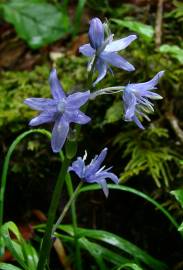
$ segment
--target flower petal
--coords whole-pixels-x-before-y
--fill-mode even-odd
[[[49,112],[45,111],[41,113],[39,114],[41,115],[37,115],[39,116],[33,118],[29,123],[30,126],[35,126],[45,123],[53,122],[55,119],[55,113],[53,112]]]
[[[69,130],[69,124],[65,119],[63,116],[61,117],[59,117],[55,122],[54,127],[52,133],[51,144],[53,152],[59,152],[62,148],[66,140]]]
[[[90,45],[91,44],[84,44],[86,45],[82,45],[79,49],[79,52],[88,57],[92,57],[94,55],[95,51]]]
[[[118,53],[112,52],[103,52],[100,54],[100,58],[101,58],[108,63],[119,68],[123,69],[127,71],[134,71],[135,69],[133,65],[132,65],[126,60],[122,57],[117,54]]]
[[[125,113],[124,117],[125,121],[131,121],[133,116],[135,115],[136,103],[136,98],[134,94],[129,91],[125,89],[123,93],[124,109]]]
[[[43,110],[52,111],[56,111],[56,101],[52,99],[44,98],[28,98],[24,100],[24,103],[33,109],[36,110],[42,111]]]
[[[164,71],[161,71],[155,75],[152,80],[142,83],[138,83],[130,84],[127,86],[131,89],[138,91],[145,91],[154,89],[156,85],[157,85],[160,78],[164,75]]]
[[[76,161],[74,161],[70,167],[69,166],[68,171],[74,171],[78,176],[78,177],[82,179],[83,177],[83,175],[85,164],[82,158],[80,157],[78,157]]]
[[[90,22],[90,26],[88,36],[89,34],[89,40],[91,45],[93,49],[95,49],[99,48],[102,44],[104,40],[104,27],[100,19],[98,18],[93,18]]]
[[[115,41],[113,41],[107,45],[104,51],[109,52],[114,52],[119,51],[126,48],[126,47],[130,45],[132,41],[133,41],[138,37],[135,35],[131,35],[125,38],[120,39]]]
[[[96,156],[90,163],[86,168],[86,178],[87,178],[94,175],[99,169],[107,154],[108,149],[106,148],[104,148],[99,155]],[[92,176],[91,178],[93,178]]]
[[[143,95],[147,98],[158,100],[158,99],[162,99],[164,98],[160,95],[156,93],[149,91],[144,91]]]
[[[79,110],[77,110],[71,113],[65,114],[68,120],[68,122],[71,122],[79,124],[85,124],[89,122],[90,120],[91,122],[91,118],[89,117]]]
[[[108,150],[108,148],[104,148],[96,159],[95,162],[95,170],[98,171],[98,169],[99,169],[107,154]]]
[[[60,83],[57,76],[57,72],[56,69],[52,69],[51,73],[50,74],[49,81],[52,94],[53,98],[57,100],[60,99],[65,98],[66,96]]]
[[[66,101],[67,103],[66,108],[68,108],[69,110],[69,108],[73,110],[79,108],[87,102],[90,96],[90,91],[86,91],[84,92],[79,92],[72,94],[68,96]]]
[[[132,118],[132,119],[136,124],[139,128],[144,130],[145,128],[144,127],[139,120],[135,114]]]
[[[104,193],[107,198],[109,194],[109,190],[105,179],[103,179],[99,182],[97,183],[100,184]]]
[[[98,76],[96,80],[93,84],[94,87],[99,81],[100,81],[104,78],[107,72],[107,65],[103,60],[99,59],[98,59],[96,64],[96,68],[98,71]]]
[[[104,172],[104,174],[102,173],[104,178],[108,178],[112,180],[115,184],[118,184],[119,183],[119,179],[118,178],[114,173],[108,172]]]

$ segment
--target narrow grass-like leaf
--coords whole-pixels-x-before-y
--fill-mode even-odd
[[[24,240],[17,227],[13,222],[7,222],[2,226],[1,231],[2,236],[5,242],[5,245],[12,254],[19,264],[26,270],[36,270],[38,261],[38,256],[36,251],[33,246],[29,245],[31,244],[29,243]],[[15,235],[17,239],[11,239],[9,232],[9,231]]]
[[[82,238],[78,238],[78,241],[82,249],[83,249],[87,250],[89,254],[93,257],[98,265],[100,270],[105,270],[107,269],[105,265],[104,260],[109,262],[113,264],[118,266],[124,264],[129,263],[130,260],[124,256],[117,253],[108,248],[101,245],[92,241],[92,242],[85,237],[80,237]],[[61,225],[60,227],[66,232],[73,237],[71,238],[63,236],[63,234],[57,233],[56,236],[64,239],[64,238],[68,240],[73,242],[74,241],[73,234],[73,230],[71,226],[69,226]]]
[[[183,209],[183,189],[177,189],[170,192],[170,193],[174,195],[176,199],[180,204]]]
[[[166,265],[162,262],[154,258],[144,251],[135,245],[128,241],[123,238],[109,232],[100,230],[88,229],[77,228],[77,235],[80,240],[84,237],[90,238],[93,240],[101,241],[112,246],[117,248],[124,252],[126,252],[128,256],[130,255],[132,260],[134,260],[141,261],[152,269],[157,270],[167,269]],[[68,225],[62,225],[59,227],[62,231],[63,230],[72,235],[74,234],[72,226]]]
[[[78,0],[78,4],[77,4],[75,16],[74,21],[74,31],[76,34],[79,30],[80,25],[81,21],[81,19],[83,12],[84,6],[86,2],[86,0]]]
[[[3,223],[4,202],[4,198],[6,187],[7,177],[9,165],[10,160],[11,156],[15,149],[18,144],[26,137],[33,133],[38,133],[42,134],[50,139],[51,137],[51,133],[44,129],[35,129],[31,130],[24,132],[17,137],[10,146],[6,155],[3,166],[2,173],[0,191],[0,229]],[[63,159],[62,155],[61,154],[61,159]]]
[[[4,254],[5,250],[5,245],[3,237],[2,237],[0,233],[0,256],[1,258]]]
[[[28,269],[32,270],[36,270],[38,261],[38,256],[36,251],[33,246],[26,242],[27,241],[22,241],[21,245],[22,251],[25,256],[26,265],[28,266]]]
[[[0,261],[0,269],[3,270],[22,270],[22,268],[20,268],[11,264],[5,263],[1,263]]]
[[[179,227],[179,225],[171,214],[160,204],[152,198],[146,194],[136,189],[123,185],[108,184],[109,189],[113,189],[123,191],[132,193],[140,197],[141,197],[152,204],[164,214],[175,227],[177,230]],[[99,190],[102,188],[98,185],[94,184],[93,185],[89,185],[82,188],[81,189],[79,192],[79,193],[84,192],[95,190]]]
[[[9,232],[9,224],[11,228],[11,223],[6,223],[1,227],[1,231],[0,231],[3,238],[5,242],[5,244],[7,248],[11,253],[13,256],[21,266],[23,269],[28,270],[29,270],[27,266],[24,261],[23,252],[22,254],[21,246],[15,242],[15,241],[11,239]],[[16,234],[16,229],[15,232]]]
[[[143,270],[143,268],[142,268],[136,264],[134,263],[128,263],[126,264],[125,264],[117,268],[116,270],[128,269],[137,270]]]
[[[105,264],[103,260],[102,253],[102,249],[100,248],[96,248],[96,247],[95,243],[92,243],[85,238],[81,238],[80,240],[79,238],[79,243],[82,248],[86,249],[95,260],[98,265],[100,270],[105,270],[106,268]]]
[[[116,252],[115,251],[111,251],[111,247],[109,248],[98,243],[96,243],[87,239],[87,237],[80,237],[82,238],[78,238],[78,242],[81,248],[87,250],[89,254],[93,257],[97,264],[100,270],[108,270],[104,263],[104,260],[118,267],[125,264],[130,263],[131,263],[131,260],[120,253],[120,255]],[[70,236],[64,234],[57,231],[56,236],[61,239],[67,241],[74,243],[74,232],[72,226],[66,225],[60,225],[59,228],[63,231],[70,235]],[[34,228],[41,232],[44,232],[45,225],[41,224],[42,225],[38,225]],[[80,228],[77,229],[80,230]]]
[[[183,222],[182,222],[178,229],[178,232],[179,230],[182,234],[183,232]]]
[[[81,247],[85,248],[96,260],[98,264],[100,263],[101,270],[107,270],[101,265],[102,259],[102,258],[109,262],[114,264],[117,265],[124,264],[130,261],[122,255],[119,255],[115,252],[114,252],[107,248],[97,243],[94,243],[90,241],[85,237],[83,237],[78,239],[81,245]]]

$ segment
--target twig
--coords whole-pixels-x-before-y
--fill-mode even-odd
[[[178,119],[171,113],[166,113],[166,117],[169,121],[175,133],[180,140],[182,144],[183,142],[183,131],[180,127],[178,121]]]
[[[162,29],[163,13],[163,4],[164,0],[159,0],[158,3],[156,17],[155,35],[155,43],[157,48],[161,45],[162,41]]]

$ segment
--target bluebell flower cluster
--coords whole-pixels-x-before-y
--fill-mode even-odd
[[[156,86],[163,75],[165,71],[160,71],[149,81],[142,83],[130,83],[125,86],[120,86],[104,88],[91,93],[90,90],[83,92],[77,92],[70,95],[66,95],[57,77],[56,69],[53,69],[50,74],[49,82],[53,98],[27,98],[24,102],[33,109],[40,111],[40,114],[30,121],[30,126],[36,126],[45,123],[53,122],[53,126],[51,144],[53,152],[59,152],[62,148],[68,136],[71,123],[82,124],[86,124],[92,119],[81,111],[80,107],[87,103],[91,99],[95,99],[97,96],[105,94],[113,94],[122,93],[122,99],[124,106],[124,121],[134,121],[139,128],[145,129],[140,120],[143,117],[150,121],[148,114],[154,111],[154,106],[151,100],[161,99],[162,97],[153,91],[158,88]],[[103,24],[99,18],[93,18],[90,22],[89,33],[88,31],[89,43],[81,46],[79,50],[82,54],[90,58],[88,66],[88,71],[92,74],[97,70],[98,76],[93,85],[94,86],[102,80],[106,75],[108,70],[112,73],[111,65],[127,71],[134,71],[135,67],[117,53],[130,45],[137,37],[135,34],[118,40],[113,40],[113,35],[106,24]],[[110,172],[111,168],[105,169],[105,166],[100,167],[105,158],[107,153],[107,147],[87,165],[85,165],[86,154],[83,158],[78,157],[69,168],[69,171],[74,171],[82,181],[89,183],[96,183],[100,184],[106,197],[108,196],[108,189],[106,179],[111,179],[116,185],[119,181],[116,175]]]
[[[104,148],[99,155],[96,155],[91,161],[88,165],[85,165],[85,161],[87,156],[86,152],[83,158],[79,157],[72,164],[69,168],[69,171],[74,171],[81,180],[88,183],[97,183],[101,186],[106,197],[108,197],[109,192],[108,189],[106,181],[107,178],[112,180],[115,184],[118,184],[119,180],[117,176],[114,173],[110,172],[110,171],[112,167],[105,169],[105,166],[101,167],[101,165],[103,162],[107,154],[108,149]]]

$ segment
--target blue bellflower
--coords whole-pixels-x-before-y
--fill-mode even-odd
[[[159,79],[163,76],[164,72],[165,71],[161,71],[155,75],[150,81],[142,83],[136,83],[128,84],[125,88],[123,93],[124,111],[124,117],[125,121],[134,121],[137,125],[139,128],[144,129],[143,125],[141,123],[138,118],[138,116],[140,116],[145,117],[149,122],[150,120],[146,113],[152,112],[154,111],[153,107],[153,103],[148,100],[151,99],[162,99],[162,97],[158,94],[151,91],[152,90],[157,89],[156,85],[158,84]]]
[[[113,41],[113,35],[111,35],[105,39],[104,34],[105,27],[102,23],[99,18],[93,18],[90,22],[90,26],[88,36],[89,34],[89,40],[90,44],[86,44],[81,46],[79,50],[82,54],[88,57],[91,57],[91,60],[88,66],[90,70],[96,56],[97,58],[95,68],[98,72],[98,77],[94,84],[95,85],[104,78],[106,74],[108,69],[110,70],[109,64],[127,71],[133,71],[136,69],[129,62],[122,57],[117,54],[117,52],[129,46],[131,42],[138,37],[135,35],[131,35],[125,38]]]
[[[38,116],[32,119],[29,124],[31,126],[36,126],[41,124],[50,122],[54,122],[54,125],[52,133],[51,144],[53,152],[59,152],[63,146],[66,140],[69,130],[69,126],[71,122],[79,124],[84,124],[88,123],[91,119],[78,109],[87,102],[90,96],[90,91],[83,92],[79,92],[66,96],[60,83],[57,77],[56,69],[53,69],[50,74],[49,82],[53,99],[47,98],[29,98],[25,99],[24,103],[31,107],[32,109],[37,110],[41,112]]]
[[[74,171],[82,181],[89,183],[93,183],[95,182],[99,184],[102,188],[105,195],[107,198],[109,192],[106,181],[107,178],[111,179],[114,183],[118,184],[119,180],[117,176],[109,171],[110,171],[111,167],[106,169],[105,170],[105,166],[104,166],[100,168],[101,165],[105,158],[107,154],[107,148],[104,148],[99,155],[96,155],[92,160],[89,165],[85,165],[85,160],[87,156],[87,154],[85,154],[83,158],[79,157],[78,156],[77,160],[72,163],[72,166],[69,167],[69,171]]]

